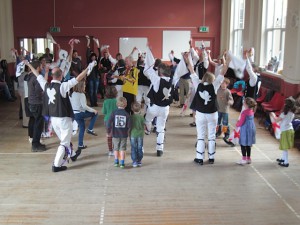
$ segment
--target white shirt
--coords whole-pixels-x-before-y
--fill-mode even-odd
[[[60,92],[61,96],[65,98],[67,93],[71,88],[75,86],[78,82],[75,77],[65,82],[61,83],[60,81],[56,80],[52,80],[51,83],[57,83],[61,84],[60,88]],[[47,82],[43,76],[41,75],[40,74],[37,78],[37,80],[39,83],[43,91],[45,91],[45,86]]]
[[[95,111],[94,109],[88,106],[87,107],[86,97],[84,93],[75,92],[74,91],[70,97],[71,104],[73,109],[74,113],[78,113],[88,111],[94,113]]]
[[[215,80],[214,80],[212,84],[213,84],[215,92],[216,94],[220,86],[224,79],[224,76],[222,75],[218,75]],[[195,90],[197,90],[198,86],[201,82],[201,81],[196,73],[194,73],[190,75],[192,82],[194,86]],[[208,85],[208,83],[206,82],[202,83],[205,85]]]
[[[254,87],[256,84],[258,77],[257,79],[257,74],[253,71],[252,66],[250,62],[249,58],[247,58],[246,63],[246,69],[249,75],[249,85],[252,87]]]
[[[288,112],[285,116],[284,113],[281,113],[279,117],[283,119],[281,120],[280,124],[280,132],[285,131],[293,129],[292,122],[292,121],[294,117],[294,113],[290,112]]]

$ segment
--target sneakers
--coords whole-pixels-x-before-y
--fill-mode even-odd
[[[240,161],[236,162],[236,164],[241,165],[246,165],[247,163],[247,161],[242,159]]]
[[[138,162],[137,161],[138,167],[141,167],[142,166],[142,162]]]
[[[87,129],[86,133],[87,131],[87,133],[92,135],[97,136],[97,134],[93,131],[95,130],[91,130]]]
[[[138,163],[137,162],[133,162],[132,165],[132,167],[136,168],[138,165]]]
[[[70,157],[73,162],[77,160],[77,159],[81,153],[81,149],[79,149],[78,151],[77,149],[75,156]]]
[[[117,163],[116,161],[114,164],[114,167],[118,167],[119,165],[118,161]]]
[[[52,166],[52,172],[58,172],[62,171],[67,170],[67,167],[65,166],[58,167]]]
[[[247,164],[251,164],[252,161],[250,157],[246,159]]]
[[[34,152],[41,152],[46,151],[46,149],[45,145],[40,144],[36,146],[32,146],[31,151]]]
[[[157,150],[157,156],[159,157],[163,155],[163,151],[159,150]]]
[[[195,157],[194,162],[200,165],[203,165],[203,159],[200,159],[196,158]]]
[[[289,163],[285,164],[284,162],[280,162],[277,164],[283,167],[289,167]]]
[[[78,146],[78,150],[82,150],[87,148],[87,146],[85,145],[81,146]]]
[[[125,164],[120,164],[120,168],[123,169],[125,168]]]
[[[108,151],[108,156],[114,156],[114,152],[112,151]]]

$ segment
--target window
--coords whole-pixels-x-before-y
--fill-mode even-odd
[[[233,0],[232,3],[233,3],[232,7],[233,11],[233,17],[232,19],[233,23],[232,42],[231,47],[232,45],[232,50],[234,55],[242,57],[243,53],[243,32],[244,28],[245,12],[245,1],[247,0]]]
[[[278,68],[282,68],[283,62],[284,52],[285,34],[286,20],[287,4],[287,0],[266,0],[264,12],[265,19],[266,23],[265,30],[265,49],[264,56],[265,54],[264,61],[265,65],[268,65],[267,69],[272,71],[277,72]]]
[[[35,57],[39,58],[41,56],[45,53],[45,48],[47,48],[47,46],[50,50],[50,52],[53,52],[53,45],[50,41],[49,39],[39,38],[32,38],[34,39],[28,38],[23,38],[21,39],[20,40],[20,47],[22,47],[30,52],[35,55]],[[25,54],[24,50],[21,54]]]

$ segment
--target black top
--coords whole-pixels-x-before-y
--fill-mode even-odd
[[[213,84],[203,85],[205,84],[200,83],[197,88],[194,98],[190,107],[191,109],[196,110],[202,113],[213,113],[217,111],[217,106],[216,95]]]

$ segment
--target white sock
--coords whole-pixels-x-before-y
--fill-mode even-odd
[[[286,150],[283,151],[284,159],[283,157],[284,161],[284,164],[288,164],[288,151]]]

